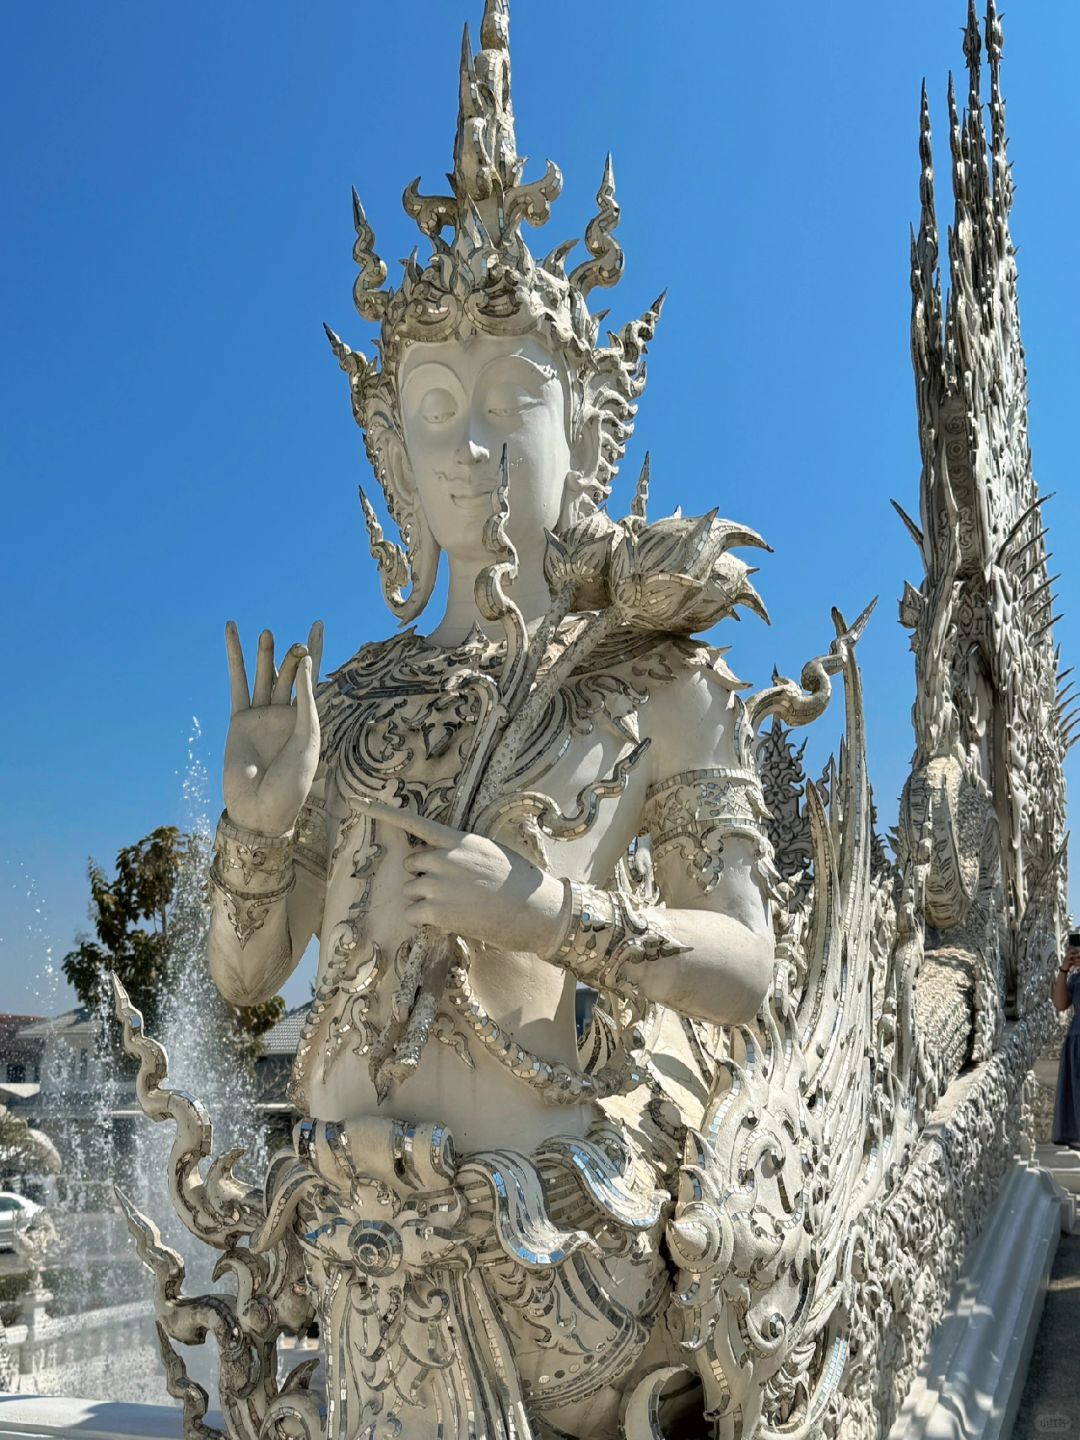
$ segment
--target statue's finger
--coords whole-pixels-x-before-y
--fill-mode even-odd
[[[254,688],[252,695],[252,707],[259,707],[269,705],[275,676],[274,661],[274,642],[272,633],[268,630],[264,630],[259,637]]]
[[[293,733],[294,737],[301,745],[306,746],[318,732],[318,719],[312,685],[312,661],[310,655],[305,655],[299,659],[299,669],[296,682],[296,721]]]
[[[289,704],[292,697],[292,689],[300,663],[308,652],[303,645],[295,644],[289,649],[282,664],[272,691],[271,704]]]
[[[231,693],[232,711],[234,715],[239,711],[250,706],[250,696],[242,648],[235,622],[230,620],[226,625],[225,634]]]
[[[324,632],[324,626],[322,620],[316,620],[311,627],[307,643],[307,648],[312,658],[312,674],[313,684],[318,683],[320,673],[323,650]]]
[[[394,808],[378,802],[362,800],[358,802],[373,821],[385,823],[400,829],[428,844],[438,846],[452,845],[461,840],[463,832],[408,810]]]
[[[402,862],[403,868],[410,873],[417,876],[430,873],[432,869],[437,863],[436,857],[442,852],[437,848],[422,842],[404,856]]]

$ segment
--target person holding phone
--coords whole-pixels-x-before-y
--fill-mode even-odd
[[[1062,1013],[1072,1005],[1073,1018],[1062,1047],[1052,1134],[1053,1144],[1080,1149],[1080,929],[1068,933],[1065,955],[1053,982],[1052,999],[1056,1010]]]

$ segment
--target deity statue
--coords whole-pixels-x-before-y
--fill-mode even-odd
[[[929,1113],[964,1065],[986,1065],[985,1091],[1013,1107],[1024,1067],[1041,1020],[1001,1038],[1010,982],[1046,966],[1061,921],[1060,850],[1039,830],[1028,911],[1009,910],[1000,875],[1019,876],[1026,811],[1012,846],[1001,838],[1011,803],[986,739],[1021,655],[1041,695],[1057,670],[1048,636],[1029,627],[964,689],[976,652],[957,653],[955,554],[967,545],[932,438],[959,382],[942,359],[935,394],[921,389],[926,507],[940,509],[922,591],[906,593],[901,615],[916,630],[918,750],[891,862],[874,834],[855,648],[872,606],[850,624],[837,612],[826,653],[753,695],[700,633],[743,608],[766,615],[738,549],[765,545],[754,529],[716,514],[648,520],[648,460],[623,520],[607,506],[634,420],[663,299],[602,342],[589,297],[623,272],[612,162],[606,164],[581,263],[567,270],[568,244],[536,260],[522,228],[543,226],[563,183],[556,165],[526,181],[511,108],[508,0],[486,0],[477,54],[465,34],[450,194],[405,190],[404,206],[432,247],[393,290],[355,192],[356,309],[380,330],[374,360],[327,331],[401,546],[387,538],[367,496],[360,496],[386,603],[405,628],[319,678],[322,626],[280,655],[264,631],[249,682],[237,628],[226,629],[233,706],[212,881],[208,960],[215,983],[233,1005],[273,997],[317,936],[319,969],[290,1087],[299,1124],[259,1187],[238,1179],[236,1153],[213,1160],[208,1119],[195,1100],[164,1088],[165,1059],[118,988],[118,1007],[147,1113],[178,1125],[171,1180],[178,1210],[237,1280],[237,1296],[182,1297],[180,1261],[129,1204],[129,1221],[156,1279],[162,1353],[190,1435],[206,1436],[206,1399],[169,1342],[218,1338],[221,1401],[232,1440],[529,1440],[879,1433],[930,1329],[897,1317],[902,1284],[937,1270],[953,1184],[919,1139]],[[840,762],[815,786],[786,735],[821,714],[842,677],[847,734]],[[1029,469],[999,489],[994,577],[1037,522]],[[278,1382],[275,1341],[317,1323],[325,1367],[320,1395],[307,1362]],[[924,222],[915,259],[916,333],[925,339],[932,174],[924,113]],[[1061,733],[1024,756],[1043,794],[1059,795]],[[904,1365],[883,1362],[887,1324],[912,1332]],[[442,555],[449,575],[444,615],[427,616]],[[992,0],[985,23],[996,91],[1000,31]],[[987,1135],[969,1165],[1004,1165]],[[965,42],[977,72],[978,25]]]

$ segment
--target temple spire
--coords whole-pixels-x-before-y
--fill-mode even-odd
[[[937,351],[941,301],[936,269],[938,243],[928,101],[924,86],[920,109],[920,218],[911,245],[912,341],[922,458],[920,497],[926,574],[917,597],[905,591],[901,618],[915,629],[914,648],[928,666],[934,636],[954,636],[937,660],[942,693],[926,714],[954,712],[960,735],[975,733],[963,674],[978,671],[993,690],[994,735],[987,784],[998,800],[1012,963],[1017,963],[1024,909],[1059,848],[1064,808],[1056,789],[1061,755],[1039,753],[1045,800],[1053,796],[1051,822],[1034,821],[1032,782],[1013,758],[1010,738],[1028,723],[1023,707],[1045,692],[1053,700],[1055,685],[1053,582],[1027,434],[1028,384],[1020,331],[1015,255],[1008,224],[1012,192],[1000,74],[1003,38],[995,0],[987,0],[984,24],[970,0],[963,35],[968,97],[962,109],[950,74],[947,102],[954,210],[947,240],[949,279],[943,348]],[[988,124],[982,107],[983,44],[989,76]],[[917,743],[930,755],[936,732],[926,726]]]

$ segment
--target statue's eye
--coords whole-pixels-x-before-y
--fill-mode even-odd
[[[540,403],[540,398],[519,384],[503,383],[492,387],[488,395],[487,405],[488,413],[493,416],[505,418],[517,416]]]
[[[446,388],[435,388],[426,392],[420,407],[420,415],[428,424],[439,425],[453,419],[457,412],[457,404],[453,395]]]

